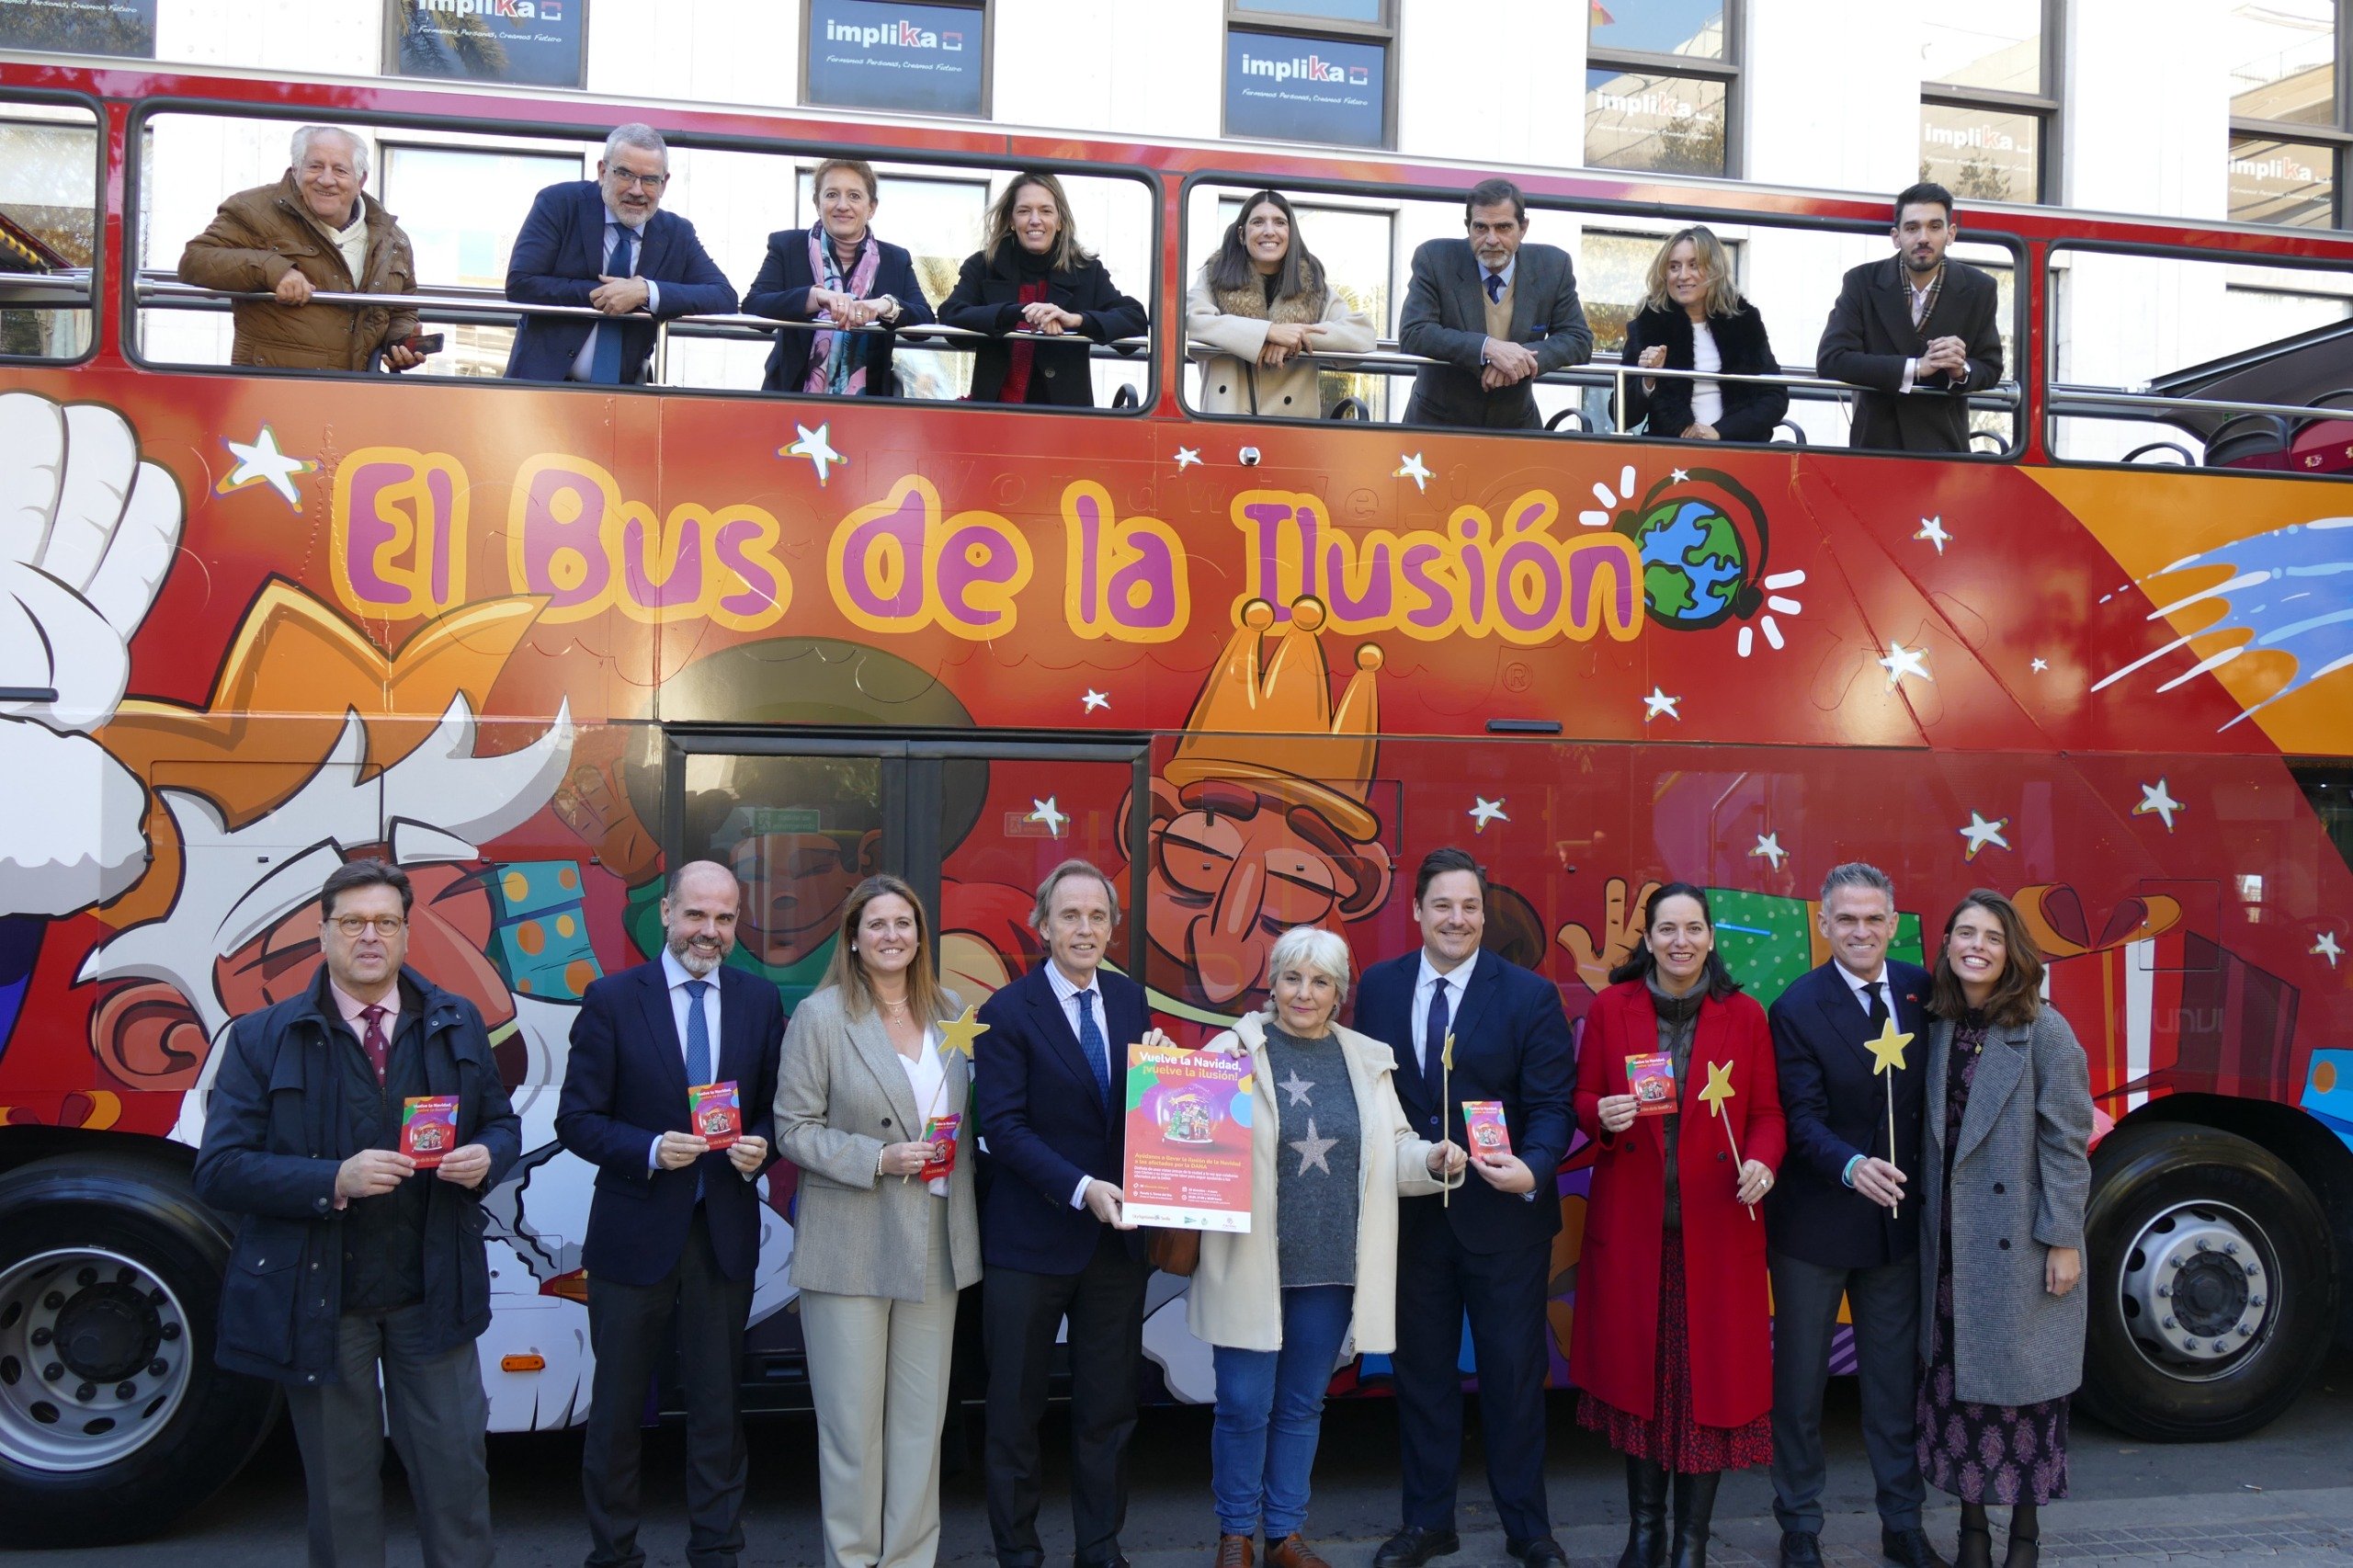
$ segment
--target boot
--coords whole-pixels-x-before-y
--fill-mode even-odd
[[[1253,1540],[1251,1536],[1222,1533],[1219,1538],[1213,1568],[1253,1568]]]
[[[1721,1471],[1699,1473],[1677,1473],[1674,1479],[1674,1531],[1668,1568],[1706,1568],[1709,1536]]]
[[[1964,1502],[1961,1506],[1957,1550],[1952,1562],[1952,1568],[1992,1568],[1990,1522],[1984,1504]]]
[[[1630,1522],[1628,1543],[1618,1568],[1665,1568],[1667,1543],[1665,1517],[1669,1485],[1668,1473],[1664,1467],[1631,1455],[1626,1458],[1626,1479]]]
[[[2039,1568],[2040,1527],[2036,1505],[2021,1501],[2014,1506],[2011,1517],[2005,1568]]]

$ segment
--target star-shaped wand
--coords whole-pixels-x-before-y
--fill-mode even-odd
[[[942,1055],[960,1054],[971,1062],[978,1036],[988,1031],[991,1026],[977,1021],[977,1005],[968,1005],[961,1016],[953,1020],[941,1021],[939,1027],[941,1038],[939,1049]],[[944,1093],[946,1079],[944,1074],[926,1114],[926,1127],[938,1114],[939,1096]],[[914,1173],[906,1173],[903,1177],[903,1185],[911,1182]]]
[[[1736,1187],[1743,1159],[1731,1128],[1729,1114],[1723,1104],[1735,1096],[1736,1092],[1730,1081],[1733,1063],[1726,1062],[1707,1063],[1708,1081],[1697,1096],[1708,1104],[1711,1114],[1721,1120],[1734,1164]],[[1745,1206],[1753,1222],[1756,1220],[1756,1206],[1752,1204]]]
[[[1896,1144],[1893,1100],[1894,1085],[1893,1074],[1905,1066],[1904,1048],[1915,1038],[1910,1032],[1897,1032],[1892,1016],[1884,1021],[1880,1035],[1865,1042],[1874,1060],[1873,1074],[1887,1077],[1887,1119],[1891,1165],[1895,1164]],[[1900,1202],[1890,1210],[1892,1216],[1900,1217]]]
[[[1441,1094],[1441,1137],[1450,1137],[1451,1122],[1450,1075],[1455,1035],[1449,1030],[1444,1037],[1441,1053],[1442,1084]],[[1442,1209],[1450,1207],[1450,1195],[1457,1179],[1442,1176]]]

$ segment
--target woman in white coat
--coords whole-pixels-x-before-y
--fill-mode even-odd
[[[1393,1351],[1398,1195],[1432,1193],[1464,1166],[1463,1152],[1449,1142],[1434,1145],[1412,1134],[1392,1085],[1392,1049],[1334,1021],[1349,984],[1349,950],[1336,933],[1302,926],[1279,937],[1269,957],[1273,997],[1267,1012],[1247,1016],[1206,1049],[1253,1058],[1251,1230],[1205,1234],[1188,1303],[1191,1331],[1212,1347],[1217,1390],[1212,1437],[1212,1493],[1220,1527],[1216,1568],[1250,1568],[1253,1532],[1263,1525],[1270,1568],[1326,1568],[1302,1536],[1324,1393],[1346,1345],[1369,1354]]]
[[[1204,265],[1188,297],[1188,331],[1192,339],[1222,351],[1204,362],[1199,401],[1202,412],[1305,418],[1321,417],[1317,362],[1302,357],[1319,351],[1366,352],[1376,347],[1374,324],[1341,296],[1299,235],[1291,205],[1280,193],[1265,189],[1245,198],[1214,256]]]

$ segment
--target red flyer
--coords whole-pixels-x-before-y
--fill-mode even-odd
[[[1249,1232],[1252,1165],[1253,1066],[1250,1057],[1131,1044],[1126,1083],[1125,1217],[1138,1224],[1205,1231]]]
[[[1637,1103],[1637,1116],[1654,1116],[1674,1113],[1677,1108],[1676,1082],[1672,1057],[1664,1053],[1629,1054],[1625,1059],[1630,1089]]]
[[[457,1125],[460,1103],[459,1096],[420,1096],[404,1098],[399,1152],[411,1157],[421,1170],[438,1167],[458,1145]]]
[[[1510,1155],[1512,1150],[1504,1107],[1501,1101],[1464,1100],[1461,1104],[1470,1154],[1473,1156],[1503,1157]]]
[[[931,1145],[933,1153],[916,1174],[926,1181],[947,1177],[955,1170],[957,1160],[957,1137],[961,1119],[961,1113],[949,1113],[927,1118],[922,1140]]]
[[[713,1152],[730,1148],[743,1134],[743,1121],[738,1085],[733,1080],[709,1084],[689,1088],[691,1131],[705,1139]]]

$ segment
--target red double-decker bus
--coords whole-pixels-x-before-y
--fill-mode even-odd
[[[1937,460],[1844,450],[1843,389],[1792,369],[1793,416],[1772,445],[1673,443],[1608,430],[1613,348],[1648,251],[1681,222],[1715,226],[1794,364],[1846,267],[1886,253],[1883,202],[1723,184],[1523,170],[1536,234],[1574,245],[1603,358],[1546,382],[1542,432],[1452,432],[1396,422],[1414,360],[1389,348],[1325,360],[1318,419],[1205,415],[1181,311],[1188,283],[1244,192],[1284,188],[1335,277],[1386,329],[1413,240],[1452,230],[1478,169],[960,127],[0,61],[0,148],[28,199],[1,199],[0,720],[0,1536],[86,1541],[156,1527],[233,1474],[267,1427],[272,1391],[212,1369],[213,1304],[232,1232],[187,1176],[222,1029],[312,972],[318,884],[345,858],[389,854],[417,881],[412,961],[488,1018],[531,1151],[489,1203],[493,1324],[481,1349],[497,1428],[559,1428],[585,1414],[587,1171],[552,1141],[571,1014],[587,982],[650,953],[661,869],[680,855],[732,863],[748,892],[737,960],[799,998],[823,971],[844,894],[872,869],[908,876],[936,912],[945,967],[968,1000],[1036,961],[1029,892],[1046,867],[1085,854],[1122,879],[1121,953],[1171,1027],[1199,1031],[1262,1003],[1273,936],[1300,922],[1337,929],[1366,961],[1415,940],[1401,881],[1431,846],[1465,844],[1495,871],[1489,945],[1555,979],[1574,1017],[1631,944],[1643,887],[1673,876],[1712,888],[1726,959],[1765,1002],[1822,957],[1810,897],[1831,864],[1864,858],[1894,875],[1912,960],[1966,889],[2003,888],[2032,922],[2097,1095],[2087,1404],[2128,1431],[2179,1438],[2247,1431],[2286,1406],[2336,1332],[2353,1207],[2353,1006],[2342,949],[2353,932],[2353,541],[2329,383],[2344,329],[2297,314],[2353,265],[2341,237],[1963,204],[1964,250],[2001,281],[2012,379],[1975,401],[1976,452]],[[800,179],[824,155],[870,158],[935,301],[1011,172],[1050,167],[1152,333],[1097,354],[1095,410],[961,403],[968,341],[903,342],[904,401],[759,392],[771,324],[733,317],[667,324],[656,385],[622,389],[504,382],[503,250],[534,187],[581,173],[608,128],[653,119],[673,142],[672,196],[740,282],[765,233],[808,221]],[[306,120],[358,127],[419,254],[419,312],[449,347],[403,378],[228,367],[225,296],[175,282],[176,251],[229,190],[277,178],[286,133]],[[790,1263],[793,1182],[770,1179],[749,1376],[770,1408],[802,1397]],[[1163,1278],[1146,1327],[1155,1395],[1204,1398],[1210,1365]],[[1553,1371],[1563,1378],[1586,1176],[1574,1153],[1559,1176]],[[2114,312],[2201,298],[2240,313],[2244,343],[2130,328]]]

